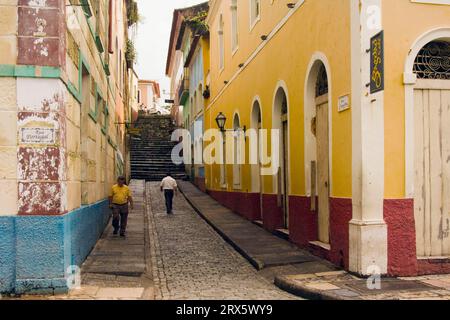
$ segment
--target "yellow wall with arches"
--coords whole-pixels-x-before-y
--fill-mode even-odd
[[[327,57],[330,67],[329,81],[331,90],[332,120],[331,128],[332,132],[331,144],[332,148],[332,197],[351,197],[352,156],[351,117],[351,110],[339,113],[337,109],[338,97],[350,94],[351,84],[350,45],[350,9],[348,0],[322,1],[306,1],[297,9],[289,9],[287,5],[288,1],[261,1],[261,19],[250,31],[249,0],[238,0],[239,47],[233,56],[231,46],[231,14],[228,1],[212,1],[209,20],[211,48],[211,78],[212,92],[211,101],[205,112],[206,128],[217,128],[214,119],[220,111],[227,116],[227,129],[232,129],[234,112],[239,112],[241,125],[250,128],[252,105],[254,99],[257,95],[261,101],[262,115],[262,125],[264,129],[272,128],[272,111],[277,84],[284,83],[288,91],[289,117],[290,195],[306,195],[305,177],[304,104],[305,82],[307,77],[307,69],[313,56],[319,51]],[[221,13],[224,22],[225,56],[224,70],[219,70],[218,20]],[[206,167],[208,189],[221,190],[220,179],[220,167],[216,165]],[[244,164],[242,172],[242,192],[251,192],[251,167]],[[281,29],[269,39],[263,48],[255,56],[255,52],[262,43],[261,35],[268,35],[278,25],[283,23]],[[264,178],[264,193],[273,193],[273,176]],[[233,169],[229,164],[227,171],[228,191],[232,191]],[[253,54],[254,58],[235,76],[239,69],[238,65],[247,61]],[[286,18],[292,10],[296,11],[290,17]],[[324,24],[316,23],[319,21],[328,21]]]

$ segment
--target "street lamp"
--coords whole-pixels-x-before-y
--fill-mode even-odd
[[[215,119],[218,126],[221,131],[224,132],[225,130],[226,117],[221,111],[216,118],[217,119]]]

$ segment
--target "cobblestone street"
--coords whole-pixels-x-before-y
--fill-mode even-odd
[[[164,202],[158,183],[147,183],[147,210],[149,217],[151,251],[156,299],[170,300],[177,299],[224,299],[294,299],[295,297],[280,290],[271,283],[257,273],[255,269],[214,231],[205,221],[201,219],[180,194],[174,199],[174,216],[166,216]]]

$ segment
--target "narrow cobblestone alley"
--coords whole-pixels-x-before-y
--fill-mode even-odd
[[[147,187],[147,197],[150,233],[151,252],[156,299],[170,300],[193,299],[212,299],[216,300],[237,299],[293,299],[296,298],[278,289],[271,283],[259,275],[253,267],[229,245],[202,219],[197,214],[180,193],[174,200],[174,216],[168,216],[165,212],[163,197],[156,182],[148,182]]]

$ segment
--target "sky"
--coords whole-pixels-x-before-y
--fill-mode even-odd
[[[137,0],[142,20],[138,27],[137,32],[136,44],[137,52],[137,61],[136,70],[140,79],[151,80],[157,80],[160,84],[163,98],[168,98],[170,87],[170,80],[165,76],[165,72],[168,48],[172,23],[173,11],[178,8],[182,8],[201,3],[206,0]]]

